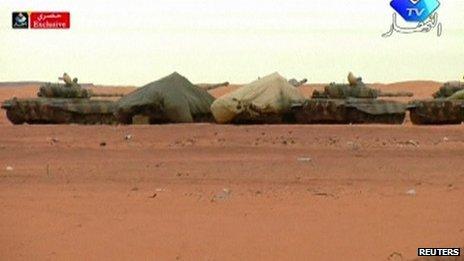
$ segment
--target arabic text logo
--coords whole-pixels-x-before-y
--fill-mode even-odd
[[[30,17],[31,25],[31,29],[70,29],[70,12],[32,12]]]
[[[390,37],[394,32],[403,34],[422,33],[427,33],[436,28],[437,30],[437,36],[441,36],[442,30],[442,24],[438,22],[438,15],[437,11],[440,5],[439,0],[392,0],[390,5],[395,11],[392,16],[392,23],[388,32],[382,34],[382,37]],[[404,19],[407,25],[399,25],[397,18],[397,13]]]

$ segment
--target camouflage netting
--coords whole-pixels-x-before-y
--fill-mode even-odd
[[[288,81],[277,73],[273,73],[238,89],[217,99],[211,106],[211,110],[215,119],[219,123],[226,123],[233,122],[239,118],[251,121],[270,116],[278,116],[283,114],[289,112],[293,103],[300,103],[304,101],[304,97],[299,93],[297,89],[287,82]]]
[[[199,88],[194,85],[184,77],[176,72],[168,76],[148,84],[121,98],[118,102],[117,116],[122,123],[132,123],[132,117],[138,115],[142,115],[146,116],[150,119],[150,123],[167,122],[173,122],[173,123],[201,121],[211,118],[210,106],[214,99],[208,92]]]

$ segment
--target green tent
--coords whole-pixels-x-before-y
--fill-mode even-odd
[[[118,102],[117,117],[122,123],[131,124],[134,116],[144,116],[148,118],[150,123],[186,123],[200,121],[210,121],[212,118],[210,107],[214,99],[208,92],[197,87],[184,77],[176,72],[170,75],[148,84],[121,98]]]

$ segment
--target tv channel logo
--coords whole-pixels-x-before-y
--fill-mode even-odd
[[[13,12],[12,15],[12,28],[15,29],[28,29],[29,27],[29,16],[27,12]]]
[[[438,15],[437,11],[440,6],[440,2],[437,0],[391,0],[390,5],[395,11],[392,15],[392,22],[389,31],[381,35],[384,37],[390,37],[394,33],[408,34],[417,33],[429,33],[436,28],[437,36],[441,36],[442,32],[442,23],[438,19]],[[402,24],[397,18],[397,14],[402,17],[406,24]]]
[[[437,0],[393,0],[390,4],[393,9],[403,17],[406,21],[411,22],[423,22],[440,7],[440,2]]]

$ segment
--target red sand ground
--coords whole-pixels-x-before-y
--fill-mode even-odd
[[[401,126],[285,126],[231,126],[207,124],[148,126],[15,126],[8,123],[2,111],[0,119],[0,255],[2,260],[80,260],[84,259],[231,260],[274,259],[295,260],[407,260],[416,258],[417,247],[439,247],[464,246],[464,130],[463,126],[419,127],[408,124]],[[421,98],[429,96],[438,83],[412,83],[378,86],[387,90],[396,90],[401,84]],[[0,100],[14,96],[30,97],[36,90],[35,86],[24,88],[0,88]],[[212,91],[216,96],[227,91],[223,88]],[[302,89],[307,96],[313,87],[306,86]]]

